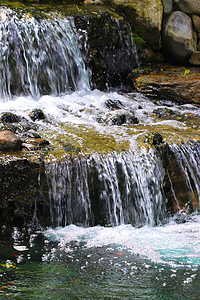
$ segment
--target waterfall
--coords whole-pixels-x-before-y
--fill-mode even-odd
[[[153,226],[166,222],[169,216],[169,212],[173,214],[183,208],[185,212],[191,212],[199,208],[200,175],[199,171],[200,147],[198,143],[194,142],[189,142],[188,144],[174,145],[170,145],[167,163],[163,161],[163,157],[153,147],[148,151],[142,148],[140,151],[123,151],[119,153],[113,152],[106,154],[93,154],[87,157],[80,156],[75,158],[70,158],[62,162],[56,162],[46,165],[46,174],[48,189],[48,200],[51,219],[51,225],[58,226],[72,224],[81,224],[86,226],[131,224],[137,227],[147,224]]]
[[[136,49],[131,37],[130,28],[124,19],[117,20],[109,14],[86,18],[81,30],[82,23],[79,16],[73,18],[64,16],[57,12],[51,13],[39,12],[33,9],[28,13],[24,10],[14,10],[0,6],[0,97],[2,102],[11,98],[23,95],[19,101],[8,101],[2,104],[1,112],[21,110],[19,119],[26,123],[20,132],[21,138],[30,142],[29,136],[40,136],[49,142],[50,146],[41,155],[51,154],[51,150],[64,152],[63,160],[45,164],[45,174],[40,173],[38,182],[40,198],[44,200],[43,206],[51,226],[61,226],[72,224],[81,224],[86,226],[131,224],[135,226],[156,225],[166,221],[170,213],[183,209],[190,211],[199,208],[200,188],[199,155],[200,156],[199,144],[194,142],[168,146],[170,154],[166,161],[154,147],[148,151],[137,145],[137,136],[142,135],[153,123],[151,116],[157,106],[140,95],[133,94],[127,97],[114,93],[91,93],[83,98],[85,94],[71,91],[88,90],[90,86],[85,64],[87,50],[93,63],[97,58],[103,62],[102,73],[107,84],[118,80],[122,82],[127,75],[127,69],[133,67],[132,62],[138,63]],[[96,144],[111,138],[117,143],[122,144],[119,148],[111,143],[105,151],[118,150],[106,154],[96,153],[84,155],[84,151],[93,152]],[[30,111],[42,107],[46,119],[30,123]],[[112,120],[119,116],[126,118],[126,114],[137,120],[137,124],[127,121],[118,126]],[[66,156],[68,144],[78,152],[77,157]],[[36,199],[34,203],[34,221],[42,208],[37,206],[40,200]],[[107,32],[105,44],[98,40],[98,34],[102,34],[101,27]],[[92,143],[86,142],[85,135],[92,136]],[[93,72],[92,76],[101,77],[98,72]],[[91,45],[86,45],[87,35]],[[29,95],[40,101],[30,100]],[[97,30],[94,37],[91,30]],[[26,157],[31,158],[31,151]],[[51,94],[49,96],[40,97],[45,94]],[[126,140],[123,146],[123,136]],[[95,151],[101,151],[100,147]],[[29,130],[33,132],[29,135]],[[123,151],[118,149],[128,149]]]
[[[13,96],[26,95],[30,95],[35,98],[39,98],[40,95],[47,94],[60,95],[64,93],[76,90],[89,88],[89,82],[83,59],[79,47],[74,27],[71,25],[70,18],[65,17],[58,13],[38,14],[34,16],[29,13],[12,10],[8,8],[0,7],[0,71],[0,99],[7,99]]]
[[[143,150],[140,152],[132,152],[110,153],[106,155],[100,154],[93,154],[87,158],[79,157],[72,160],[67,160],[63,162],[50,164],[46,166],[46,173],[48,185],[51,221],[54,226],[66,225],[73,223],[80,223],[86,225],[95,225],[99,224],[104,225],[117,225],[125,223],[130,223],[136,226],[147,224],[153,225],[158,224],[165,219],[166,215],[165,198],[163,188],[163,181],[165,172],[160,159],[152,149],[150,152]]]
[[[174,155],[175,156],[176,164],[179,170],[174,170],[173,172],[178,174],[175,176],[179,176],[178,183],[176,178],[176,182],[173,187],[172,183],[172,190],[174,193],[174,197],[177,199],[176,193],[181,194],[182,193],[185,195],[181,196],[181,202],[185,203],[186,207],[191,208],[191,201],[192,203],[192,209],[199,209],[200,189],[200,167],[199,163],[200,159],[200,147],[199,143],[191,140],[187,144],[183,143],[179,145],[171,145],[170,148]],[[176,204],[179,206],[179,203]],[[179,198],[180,200],[180,194]]]

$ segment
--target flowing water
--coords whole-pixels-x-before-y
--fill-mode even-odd
[[[0,234],[0,296],[4,299],[199,299],[200,265],[200,223],[198,211],[200,192],[200,184],[199,161],[200,157],[199,134],[199,108],[194,105],[180,105],[165,101],[153,102],[139,93],[124,94],[116,91],[104,92],[90,90],[88,76],[72,19],[64,17],[58,13],[45,13],[44,18],[37,18],[33,15],[1,7],[0,30],[0,73],[1,81],[0,92],[1,98],[0,113],[13,112],[21,118],[23,126],[28,125],[50,142],[51,148],[37,151],[26,151],[19,153],[1,154],[1,162],[23,158],[32,160],[43,159],[45,175],[38,175],[38,193],[43,200],[43,218],[48,215],[50,228],[40,228],[38,198],[35,201],[32,223],[21,228],[2,226]],[[162,144],[171,158],[166,161],[156,148],[149,145],[155,133],[162,133],[164,141]],[[33,122],[30,117],[30,112],[37,108],[42,109],[46,118]],[[176,206],[176,214],[171,214],[171,206]],[[23,139],[23,130],[15,129]],[[28,148],[28,139],[23,144]],[[44,176],[46,184],[44,188]]]

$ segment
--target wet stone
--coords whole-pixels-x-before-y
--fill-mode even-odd
[[[33,121],[40,120],[44,120],[45,118],[45,116],[42,110],[40,109],[35,109],[31,112],[30,113],[29,115],[30,117]]]
[[[20,118],[15,114],[8,112],[6,112],[2,114],[1,117],[1,121],[4,123],[16,123],[20,122]]]
[[[105,101],[105,103],[106,107],[112,110],[119,109],[120,109],[124,106],[123,105],[120,100],[115,100],[109,99]]]
[[[118,125],[119,126],[126,123],[126,115],[118,115],[120,116],[116,116],[112,118],[112,125]]]
[[[122,114],[120,115],[114,116],[111,120],[112,125],[117,125],[119,126],[124,124],[133,125],[139,124],[139,122],[138,118],[133,115],[129,114]]]
[[[153,146],[158,146],[164,143],[163,138],[161,134],[156,132],[151,132],[153,133],[149,133],[147,137],[144,141],[145,142]]]
[[[163,139],[162,135],[158,133],[154,133],[153,138],[153,145],[161,145],[159,144],[163,143]]]

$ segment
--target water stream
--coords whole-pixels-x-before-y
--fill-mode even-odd
[[[200,181],[199,164],[200,159],[199,130],[200,109],[195,105],[180,105],[167,101],[152,101],[136,92],[125,94],[115,90],[104,92],[90,89],[89,77],[80,45],[80,36],[75,29],[73,20],[58,13],[44,13],[43,17],[1,7],[0,13],[0,114],[7,112],[15,113],[21,120],[20,126],[15,124],[15,131],[24,141],[24,150],[19,153],[0,153],[1,163],[23,159],[43,162],[37,177],[37,191],[32,208],[32,223],[21,226],[8,227],[3,225],[0,232],[0,296],[4,299],[200,299],[199,283],[200,257],[199,241],[200,237],[199,203],[200,191]],[[33,131],[49,142],[50,146],[39,150],[31,148],[28,136]],[[35,109],[42,109],[46,119],[33,121],[29,113]],[[49,228],[41,227],[39,221],[48,217]],[[163,138],[158,146],[154,139],[155,133]],[[24,127],[28,128],[25,136]]]

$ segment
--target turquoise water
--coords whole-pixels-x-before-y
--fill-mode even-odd
[[[83,228],[72,225],[66,227],[34,232],[30,230],[14,228],[10,233],[4,228],[1,235],[0,255],[1,259],[0,274],[0,295],[2,299],[200,299],[200,289],[199,285],[200,279],[200,248],[199,244],[200,224],[198,216],[194,216],[184,224],[178,224],[172,221],[167,225],[160,227],[149,227],[135,228],[129,225],[122,225],[114,228],[104,227]]]

